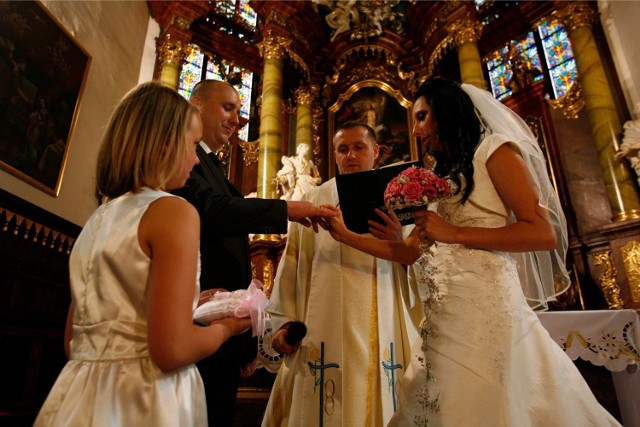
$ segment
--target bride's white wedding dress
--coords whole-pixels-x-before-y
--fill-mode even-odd
[[[421,336],[413,349],[412,362],[400,384],[397,411],[390,426],[542,426],[601,426],[620,425],[597,401],[572,361],[550,337],[527,302],[521,289],[515,261],[505,253],[473,249],[457,244],[436,244],[414,264],[416,276],[425,293],[425,317],[421,329]],[[440,201],[437,210],[444,219],[456,225],[471,227],[501,227],[514,220],[496,191],[486,170],[486,159],[507,140],[499,134],[486,137],[474,155],[474,189],[464,206],[459,204],[460,194]]]

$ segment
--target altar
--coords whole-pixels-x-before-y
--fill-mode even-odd
[[[622,310],[543,312],[538,313],[538,317],[551,336],[573,361],[579,358],[598,366],[604,366],[611,372],[624,427],[640,427],[640,373],[637,368],[640,363],[640,324],[636,310]]]

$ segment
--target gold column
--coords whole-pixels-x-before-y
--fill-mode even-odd
[[[161,65],[160,76],[161,83],[177,91],[179,84],[179,79],[182,63],[185,57],[184,51],[188,48],[188,44],[184,44],[179,40],[175,40],[171,38],[171,34],[167,32],[158,42],[157,51],[158,49],[158,58]]]
[[[467,17],[456,21],[448,27],[448,33],[452,38],[457,50],[461,74],[461,79],[462,83],[467,83],[483,89],[487,88],[483,73],[483,66],[477,43],[482,31],[482,24],[467,15]]]
[[[594,9],[585,2],[568,2],[565,7],[554,12],[554,16],[562,22],[570,37],[585,101],[585,107],[594,138],[609,200],[612,209],[614,221],[622,221],[640,217],[640,200],[631,174],[622,159],[616,160],[615,155],[619,148],[619,138],[622,132],[620,120],[617,114],[613,97],[594,38],[591,25],[596,16]]]
[[[296,132],[296,145],[303,143],[307,144],[312,151],[313,147],[312,134],[312,97],[310,89],[307,87],[301,87],[296,90],[297,107]]]
[[[258,47],[264,59],[264,68],[262,102],[260,121],[260,139],[258,165],[257,196],[263,198],[278,198],[277,188],[271,179],[276,175],[281,155],[282,125],[282,71],[284,55],[290,41],[279,37],[268,34]]]

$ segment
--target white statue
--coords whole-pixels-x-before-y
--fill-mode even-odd
[[[282,194],[280,198],[284,200],[300,200],[303,194],[321,183],[321,178],[315,165],[312,160],[308,159],[310,147],[305,143],[301,143],[297,145],[295,156],[282,156],[282,160],[283,167],[278,171],[274,180],[280,187]]]
[[[616,156],[617,159],[624,157],[628,159],[632,167],[636,173],[638,182],[640,183],[640,119],[638,120],[627,121],[624,125],[624,132],[623,141]]]

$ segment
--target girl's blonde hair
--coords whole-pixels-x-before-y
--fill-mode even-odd
[[[108,124],[98,156],[97,169],[97,186],[101,196],[115,198],[130,191],[137,192],[144,187],[163,190],[166,183],[186,161],[189,148],[186,142],[186,133],[191,125],[193,116],[199,113],[198,108],[186,100],[175,91],[157,82],[147,82],[136,87],[126,94],[117,106]]]

